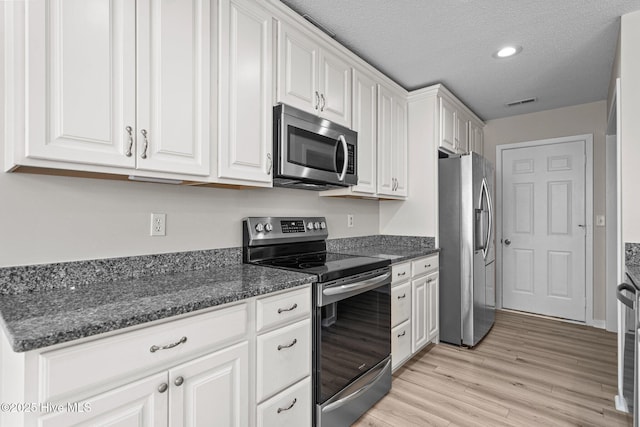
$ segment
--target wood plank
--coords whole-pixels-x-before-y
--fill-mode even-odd
[[[631,415],[616,412],[613,399],[616,392],[617,371],[616,364],[617,339],[615,334],[583,325],[513,312],[497,311],[495,325],[487,337],[473,349],[461,348],[445,344],[430,345],[394,373],[393,389],[354,425],[359,427],[368,426],[454,425],[513,426],[632,426]]]

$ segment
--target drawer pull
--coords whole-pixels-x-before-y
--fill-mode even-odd
[[[166,383],[162,383],[158,388],[158,391],[161,393],[163,393],[168,389],[168,385]]]
[[[407,275],[406,274],[406,272],[401,272],[403,273],[398,273],[397,275],[398,277],[403,276]]]
[[[174,382],[176,386],[181,386],[184,382],[184,378],[181,376],[180,376],[176,378]]]
[[[279,350],[277,351],[283,350],[281,349],[289,348],[293,346],[297,343],[297,339],[294,339],[290,344],[286,345],[278,345],[277,349]]]
[[[406,293],[402,295],[397,297],[397,299],[401,299],[406,298]]]
[[[283,312],[291,311],[297,308],[298,307],[297,303],[294,303],[291,307],[287,308],[279,308],[277,312],[280,314]]]
[[[431,267],[431,264],[427,264],[426,266],[425,264],[425,268],[427,268]]]
[[[403,333],[397,335],[398,338],[402,337],[406,335],[406,331],[401,332]]]
[[[278,408],[277,411],[278,414],[284,411],[288,411],[288,410],[292,409],[297,402],[297,398],[294,398],[292,402],[288,407],[284,408]]]
[[[179,341],[174,343],[163,346],[152,345],[150,348],[150,352],[154,353],[155,352],[160,350],[169,349],[173,348],[179,345],[187,342],[187,337],[183,336]]]

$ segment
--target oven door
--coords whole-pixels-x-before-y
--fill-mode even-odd
[[[361,275],[351,280],[345,279],[318,286],[316,306],[314,321],[316,345],[315,360],[315,387],[316,403],[321,405],[338,394],[350,385],[389,358],[391,350],[391,318],[390,273],[388,267],[370,273]],[[369,381],[376,379],[375,375]]]
[[[277,162],[276,177],[308,180],[343,186],[353,185],[357,184],[356,164],[356,152],[357,136],[356,132],[333,123],[301,111],[293,110],[290,106],[277,106],[285,112],[277,116],[275,126],[278,135],[276,148]]]

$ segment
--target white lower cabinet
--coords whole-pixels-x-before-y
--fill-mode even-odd
[[[258,405],[257,414],[257,427],[279,427],[284,426],[307,427],[311,427],[312,423],[311,413],[312,413],[311,376],[308,377],[273,397]]]
[[[392,266],[392,287],[391,291],[392,307],[392,369],[395,370],[430,342],[437,343],[439,338],[438,261],[438,254],[416,259],[410,262],[396,264]]]
[[[0,346],[2,357],[0,368],[0,400],[8,402],[40,402],[29,412],[0,412],[0,425],[10,425],[50,427],[75,425],[88,426],[186,426],[311,425],[311,293],[309,284],[301,287],[208,310],[201,314],[189,315],[144,327],[137,327],[103,337],[93,337],[48,348],[21,353],[13,353],[4,334],[0,330]],[[23,387],[14,387],[18,377],[24,382]]]

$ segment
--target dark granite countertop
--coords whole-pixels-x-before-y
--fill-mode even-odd
[[[0,296],[0,318],[9,341],[14,351],[21,352],[45,347],[202,309],[236,301],[313,282],[316,276],[250,265],[241,264],[202,270],[167,274],[133,279],[119,280],[47,291]]]
[[[440,248],[413,246],[399,246],[377,245],[370,245],[361,247],[340,249],[337,251],[347,254],[390,259],[392,264],[394,264],[425,256],[431,255],[440,251]]]

